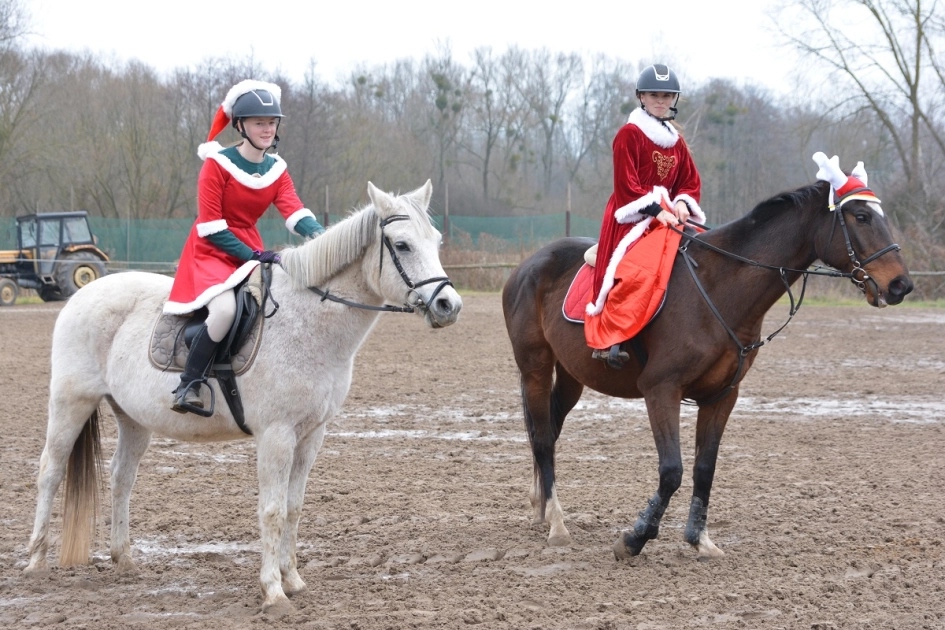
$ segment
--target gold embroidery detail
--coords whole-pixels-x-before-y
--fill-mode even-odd
[[[660,181],[664,180],[669,173],[671,169],[675,167],[676,163],[676,156],[665,156],[657,151],[653,151],[653,160],[657,166],[657,173]]]

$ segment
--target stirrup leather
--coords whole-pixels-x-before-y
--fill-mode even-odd
[[[608,350],[594,349],[592,353],[592,358],[599,360],[605,361],[610,368],[618,370],[622,369],[630,357],[628,353],[620,349],[620,344],[615,344]]]

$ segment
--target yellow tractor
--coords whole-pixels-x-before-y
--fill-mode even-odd
[[[20,288],[35,289],[43,301],[65,300],[82,287],[104,275],[109,257],[98,247],[89,227],[87,211],[74,212],[41,213],[17,218],[17,250],[0,251],[0,306],[9,306],[15,304]]]

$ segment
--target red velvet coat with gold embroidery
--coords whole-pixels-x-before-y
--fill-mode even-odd
[[[616,263],[614,254],[621,258],[627,247],[620,247],[622,241],[636,224],[647,216],[638,212],[655,202],[659,203],[667,194],[671,205],[684,199],[695,219],[705,220],[699,204],[701,181],[685,141],[671,125],[662,123],[638,107],[630,116],[628,123],[619,130],[613,142],[614,191],[608,202],[602,221],[592,295],[592,305],[597,301],[603,288],[606,293],[613,284],[613,273]]]

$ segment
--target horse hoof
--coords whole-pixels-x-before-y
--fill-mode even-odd
[[[700,534],[698,543],[694,546],[697,550],[699,559],[706,559],[719,558],[725,556],[724,551],[717,547],[710,539],[707,532],[704,531]]]
[[[129,555],[124,554],[115,562],[118,573],[125,576],[138,575],[138,568]]]
[[[616,560],[621,561],[639,555],[643,548],[643,544],[634,544],[637,542],[635,537],[624,532],[613,544],[613,550]],[[632,538],[635,540],[628,542],[627,538]]]
[[[27,566],[23,571],[24,575],[31,577],[43,577],[47,576],[50,572],[48,566],[44,564],[38,564]]]
[[[283,580],[282,584],[283,590],[287,596],[291,597],[306,590],[308,585],[296,574],[295,579]]]
[[[549,547],[566,547],[571,545],[571,538],[568,534],[562,535],[550,536],[547,542]]]
[[[277,598],[272,602],[267,602],[262,605],[262,613],[267,617],[273,619],[278,619],[297,612],[295,606],[284,597]]]
[[[716,547],[716,548],[709,550],[705,550],[701,548],[698,549],[698,560],[707,560],[724,557],[725,553],[720,549]]]

